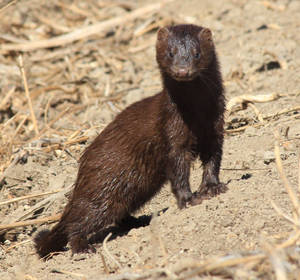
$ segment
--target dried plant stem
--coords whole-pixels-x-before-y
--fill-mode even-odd
[[[213,260],[204,264],[200,265],[200,267],[195,269],[192,271],[187,273],[181,277],[178,278],[178,280],[183,280],[191,278],[197,275],[203,274],[204,273],[208,273],[214,270],[237,265],[244,264],[252,262],[257,262],[262,260],[266,258],[266,254],[256,254],[258,255],[243,257],[237,257],[235,258],[222,260],[222,258]]]
[[[17,2],[19,0],[13,0],[7,3],[7,4],[0,8],[0,14],[5,10]]]
[[[69,145],[79,143],[87,140],[90,138],[87,136],[81,136],[81,137],[74,139],[69,140],[64,143],[64,145]]]
[[[295,224],[296,221],[296,225],[299,226],[300,226],[299,222],[290,217],[286,214],[276,205],[274,201],[271,201],[271,204],[279,216],[281,216],[291,223],[291,224]]]
[[[107,265],[104,257],[101,251],[100,252],[99,251],[100,255],[104,268],[105,273],[107,274],[111,273],[110,272]]]
[[[24,244],[26,244],[32,242],[32,240],[30,239],[23,241],[15,244],[4,250],[7,252],[8,252],[15,248]]]
[[[2,100],[1,99],[0,106],[0,110],[3,110],[5,106],[9,99],[15,91],[15,86],[13,86],[8,92]]]
[[[0,225],[0,230],[6,230],[19,227],[23,227],[25,226],[38,224],[48,222],[54,222],[59,220],[61,216],[61,214],[57,214],[57,215],[50,216],[43,218],[33,220],[29,220],[25,221],[17,222],[10,224],[6,224]]]
[[[267,116],[261,115],[263,121],[273,119],[271,118],[277,117],[284,114],[291,112],[298,111],[300,110],[300,106],[297,106],[289,109],[285,109],[279,112]],[[262,126],[263,125],[264,125],[268,122],[262,122],[255,124],[251,125],[247,125],[233,129],[229,129],[225,130],[225,133],[229,134],[230,133],[235,133],[243,131],[249,127],[253,127],[257,128]],[[298,115],[292,115],[286,120],[297,118]],[[229,116],[229,112],[226,113],[226,117],[225,119]],[[300,186],[299,189],[300,191]],[[280,121],[282,121],[281,119]]]
[[[291,187],[283,170],[282,162],[280,157],[279,140],[278,142],[279,137],[277,132],[275,136],[276,138],[274,150],[275,154],[275,158],[278,171],[285,188],[288,194],[294,208],[294,218],[298,220],[300,211],[299,204],[299,202],[295,193]]]
[[[256,115],[258,119],[261,123],[264,122],[263,116],[262,115],[258,109],[254,104],[250,103],[249,102],[249,106],[252,108]]]
[[[279,245],[276,247],[279,249],[281,249],[289,247],[293,245],[299,240],[300,236],[300,230],[297,231],[297,232],[290,237],[288,237],[290,238]]]
[[[51,195],[50,195],[34,205],[29,209],[24,212],[26,213],[16,214],[12,216],[13,224],[20,222],[21,224],[21,221],[30,218],[28,217],[33,217],[33,213],[34,213],[42,208],[46,207],[48,204],[48,206],[56,200],[63,196],[70,191],[73,187],[73,185],[70,185],[62,190],[61,192],[55,193]],[[4,229],[0,230],[0,235],[13,228],[15,227],[7,227]],[[51,222],[56,221],[60,218],[59,217],[56,219],[51,220]],[[31,221],[26,221],[29,222],[33,222],[37,220],[29,220]],[[46,222],[50,219],[46,217],[46,219],[45,217]],[[25,226],[22,223],[21,226]]]
[[[269,245],[268,246],[269,258],[273,267],[276,277],[277,280],[287,280],[286,270],[284,264],[283,266],[282,258],[281,260],[279,253],[278,255],[278,250],[277,250]]]
[[[20,70],[24,85],[25,92],[26,96],[30,111],[32,120],[33,121],[34,129],[37,136],[39,133],[37,122],[34,112],[32,104],[31,99],[29,92],[27,80],[26,75],[24,68],[23,59],[22,55],[19,55],[19,66]]]
[[[233,111],[233,107],[244,103],[260,103],[272,101],[277,99],[283,95],[276,93],[271,93],[273,94],[255,95],[241,95],[230,99],[226,106],[227,113],[228,115]]]
[[[127,14],[104,21],[75,30],[72,32],[46,40],[35,41],[33,42],[28,42],[20,44],[3,44],[0,48],[0,50],[9,51],[15,50],[16,51],[30,51],[43,48],[47,48],[59,46],[67,44],[90,36],[96,34],[100,34],[104,31],[121,24],[125,22],[126,23],[146,14],[159,10],[163,7],[162,6],[169,2],[171,2],[174,0],[165,0],[158,3],[148,5],[144,7],[135,10]]]
[[[44,129],[38,134],[37,134],[35,138],[31,139],[30,139],[29,143],[30,142],[34,141],[41,137],[44,133],[46,133],[49,127],[50,127],[56,122],[64,115],[70,110],[70,107],[67,107],[67,108],[58,114],[57,117],[52,120],[48,123],[46,128],[42,128]]]
[[[58,190],[56,190],[48,192],[46,192],[38,194],[33,194],[20,197],[11,199],[6,201],[0,202],[0,206],[3,205],[12,203],[17,202],[22,200],[34,198],[47,195],[55,193],[62,191],[62,189]]]
[[[108,257],[117,265],[120,270],[122,269],[122,267],[120,263],[114,258],[107,248],[107,240],[111,237],[112,233],[110,232],[105,238],[103,242],[103,248]]]
[[[22,118],[23,118],[20,122],[14,133],[12,137],[12,141],[14,139],[19,132],[22,127],[26,121],[28,117],[27,115],[23,115]]]
[[[294,106],[296,107],[285,109],[284,109],[274,114],[268,115],[269,116],[264,116],[264,119],[270,119],[278,116],[281,115],[291,112],[298,111],[300,110],[300,106]]]
[[[52,269],[52,271],[50,272],[63,274],[71,276],[79,277],[83,279],[87,279],[87,278],[84,274],[71,272],[63,270],[57,269]]]

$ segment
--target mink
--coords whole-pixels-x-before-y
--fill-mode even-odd
[[[183,24],[161,28],[158,32],[156,47],[156,58],[161,74],[163,88],[160,93],[135,103],[123,110],[95,139],[85,150],[79,162],[79,169],[72,194],[59,222],[51,230],[43,230],[35,236],[35,247],[40,257],[44,257],[53,252],[62,251],[69,241],[73,253],[95,252],[95,248],[88,242],[88,235],[102,230],[113,224],[120,224],[155,195],[165,183],[169,182],[179,208],[184,208],[188,204],[195,205],[205,199],[225,191],[227,187],[219,181],[219,172],[222,155],[225,100],[220,69],[210,29],[194,25]],[[203,177],[198,191],[192,194],[189,182],[191,163],[198,158],[203,162]]]

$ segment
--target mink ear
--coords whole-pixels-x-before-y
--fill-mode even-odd
[[[159,41],[163,41],[167,39],[169,35],[170,32],[168,28],[166,27],[162,27],[164,28],[160,28],[157,34],[157,40]]]
[[[198,34],[198,38],[202,41],[212,42],[212,34],[211,30],[207,28],[203,28]]]

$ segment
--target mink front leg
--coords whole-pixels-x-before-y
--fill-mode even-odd
[[[178,207],[181,209],[185,207],[187,202],[192,198],[192,194],[189,183],[190,171],[191,160],[183,154],[176,156],[175,158],[171,160],[172,163],[170,167],[169,173],[169,177],[171,184],[171,189],[177,200]]]
[[[212,131],[202,140],[198,149],[199,154],[201,160],[203,164],[203,172],[202,181],[198,190],[193,196],[191,200],[191,204],[194,205],[201,203],[204,199],[208,199],[221,193],[226,192],[227,188],[225,184],[221,183],[219,180],[219,174],[221,161],[222,157],[223,137],[223,129],[220,129],[220,125],[219,128]]]

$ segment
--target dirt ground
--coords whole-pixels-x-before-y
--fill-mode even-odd
[[[18,1],[0,12],[0,128],[0,225],[26,222],[30,225],[0,229],[0,279],[229,279],[300,279],[300,233],[299,220],[276,166],[274,144],[277,139],[285,175],[294,191],[298,192],[300,132],[300,20],[300,0],[260,1],[232,0],[220,1],[200,0],[174,1],[155,11],[107,28],[101,32],[66,43],[58,43],[47,48],[17,49],[30,41],[46,40],[112,18],[120,18],[136,9],[153,4],[153,1],[29,1]],[[211,28],[222,68],[227,100],[242,95],[273,95],[273,101],[236,105],[226,119],[226,132],[221,174],[221,180],[228,184],[229,191],[197,206],[179,210],[168,186],[134,215],[149,222],[147,226],[132,229],[122,234],[115,232],[109,240],[96,243],[97,253],[71,256],[70,249],[45,262],[37,258],[31,239],[39,229],[50,227],[54,224],[33,224],[38,219],[51,217],[61,213],[67,200],[66,191],[74,182],[81,152],[117,113],[131,103],[158,92],[161,86],[154,50],[157,27],[175,23],[193,23]],[[195,162],[190,180],[193,191],[197,190],[201,179],[201,163]],[[24,80],[17,66],[21,53],[34,115],[25,93]],[[271,204],[276,204],[285,214],[298,220],[298,225],[281,216]],[[13,202],[14,198],[54,191],[59,191]],[[9,1],[0,1],[1,7]]]

